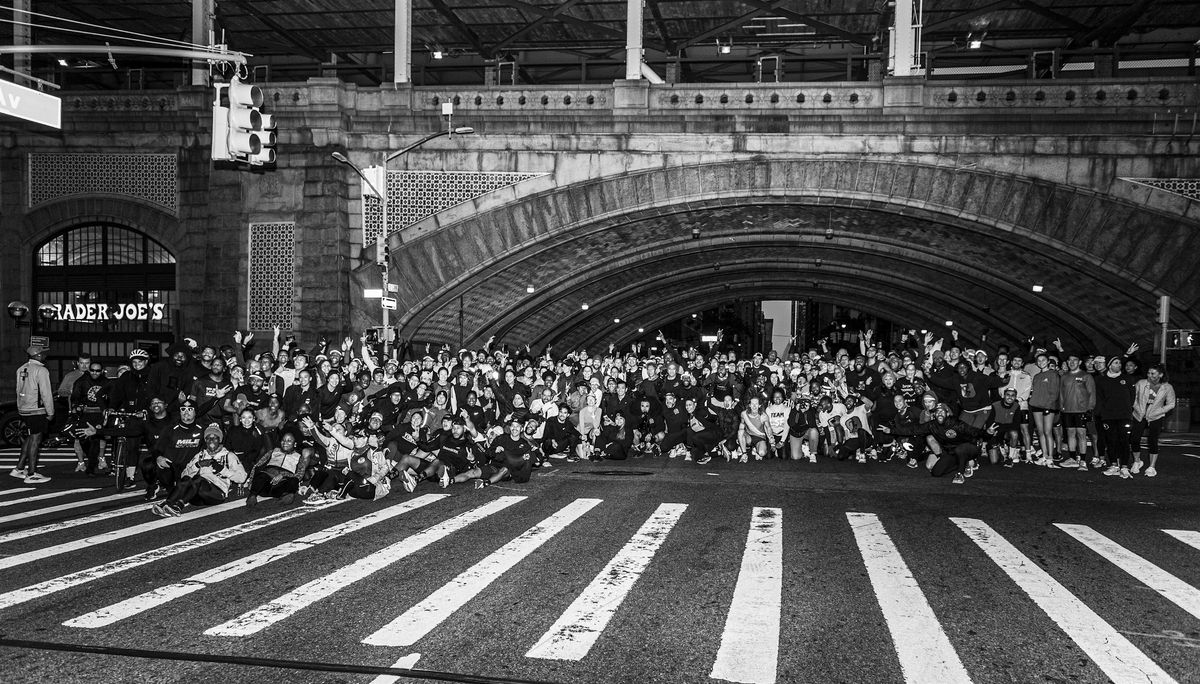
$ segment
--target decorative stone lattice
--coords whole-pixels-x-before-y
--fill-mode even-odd
[[[440,211],[491,192],[545,174],[530,174],[498,172],[388,171],[387,192],[389,199],[389,235]],[[363,234],[364,246],[373,245],[382,223],[382,206],[380,200],[367,192],[363,193]]]
[[[176,154],[99,154],[36,153],[28,155],[29,207],[70,196],[88,194],[103,194],[128,196],[155,204],[174,214],[178,213],[178,167]]]
[[[1162,190],[1186,197],[1192,200],[1200,200],[1200,178],[1122,178],[1122,180]]]
[[[279,222],[275,223],[253,223],[249,225],[248,291],[248,328],[252,330],[267,330],[278,324],[283,329],[291,329],[294,294],[295,222]]]

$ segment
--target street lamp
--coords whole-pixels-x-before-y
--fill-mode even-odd
[[[369,167],[383,188],[378,187],[365,170],[355,164],[342,152],[333,152],[332,157],[337,161],[351,167],[356,172],[372,193],[380,198],[382,225],[375,237],[375,247],[376,263],[382,278],[382,297],[389,297],[389,271],[384,251],[389,225],[389,204],[386,192],[387,180],[387,164],[392,160],[407,153],[431,140],[442,136],[469,135],[475,133],[472,127],[460,127],[452,128],[448,126],[447,129],[430,134],[399,150],[385,156],[380,166]],[[390,349],[390,337],[388,333],[389,321],[389,308],[382,308],[382,319],[384,355],[388,356]]]

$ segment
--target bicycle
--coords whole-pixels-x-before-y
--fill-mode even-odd
[[[113,445],[110,461],[110,466],[115,477],[117,491],[123,491],[128,486],[133,486],[129,481],[125,460],[127,456],[129,437],[120,434]],[[135,418],[143,421],[146,416],[146,411],[125,411],[110,409],[104,412],[104,425],[106,429],[120,429],[126,427],[126,420]]]

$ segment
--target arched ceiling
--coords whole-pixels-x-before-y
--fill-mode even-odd
[[[1017,343],[1031,335],[1061,336],[1066,345],[1103,349],[1151,338],[1156,295],[1162,291],[1177,294],[1176,325],[1196,325],[1191,309],[1197,284],[1189,246],[1197,246],[1196,230],[1094,195],[1000,178],[940,178],[941,170],[909,168],[912,183],[899,182],[900,171],[889,172],[883,192],[838,195],[810,190],[779,191],[773,170],[757,168],[744,172],[699,173],[700,186],[671,194],[670,183],[652,173],[562,188],[545,197],[527,198],[410,241],[394,252],[393,267],[403,273],[401,331],[402,337],[472,345],[493,336],[508,343],[594,348],[632,338],[637,331],[734,298],[814,299],[846,305],[918,328],[939,328],[949,318],[971,338],[986,328],[997,338]],[[861,187],[863,173],[831,165],[832,184]],[[919,179],[941,188],[942,207],[918,196],[930,192]]]

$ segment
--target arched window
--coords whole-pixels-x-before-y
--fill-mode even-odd
[[[34,251],[33,283],[34,299],[38,304],[52,304],[58,313],[57,320],[49,322],[35,321],[36,333],[51,337],[53,355],[61,358],[85,351],[100,357],[121,358],[132,346],[171,340],[176,309],[176,265],[174,256],[162,245],[146,235],[131,228],[110,223],[90,223],[71,228],[53,236]]]

